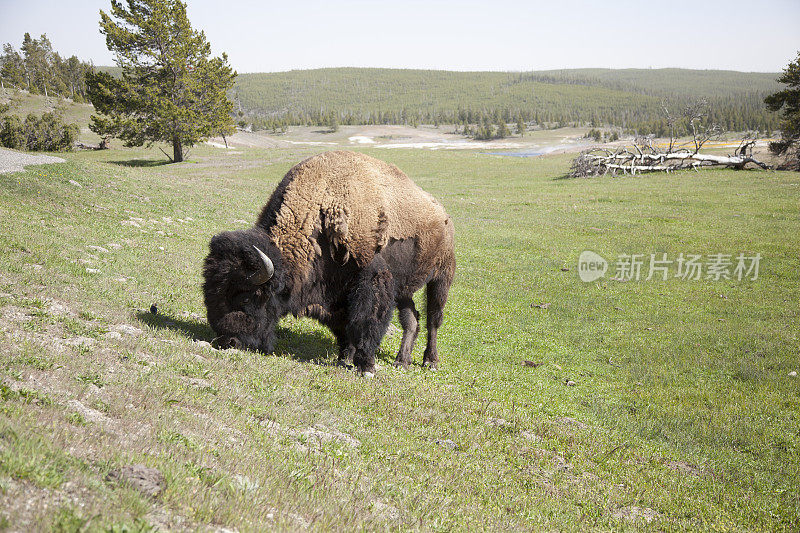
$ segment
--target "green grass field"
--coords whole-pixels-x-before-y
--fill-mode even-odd
[[[793,173],[707,171],[618,178],[565,180],[570,155],[518,160],[468,152],[396,150],[366,152],[396,164],[444,204],[455,221],[458,268],[439,338],[440,371],[420,368],[424,342],[417,343],[414,368],[406,372],[391,367],[401,336],[386,336],[379,354],[380,369],[372,381],[332,365],[336,358],[333,336],[310,320],[283,320],[276,355],[211,350],[195,341],[210,340],[200,289],[202,261],[212,234],[250,225],[281,176],[313,149],[225,151],[200,145],[185,164],[164,165],[158,150],[119,150],[66,154],[67,162],[0,177],[0,525],[14,530],[231,530],[446,531],[479,530],[710,530],[797,531],[800,527],[800,379],[788,375],[800,369],[800,272],[800,175]],[[610,281],[580,282],[577,255],[588,248],[612,260],[620,254],[762,254],[758,280]],[[155,499],[107,478],[109,472],[135,462],[159,469],[167,481]],[[155,302],[159,315],[146,311]]]

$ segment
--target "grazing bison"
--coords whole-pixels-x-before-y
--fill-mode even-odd
[[[443,321],[443,310],[455,271],[453,223],[441,205],[396,167],[363,154],[337,150],[313,156],[290,169],[271,196],[254,227],[245,230],[224,232],[213,237],[204,266],[204,295],[209,323],[219,336],[215,340],[216,346],[254,349],[269,353],[273,350],[275,324],[285,314],[313,317],[333,331],[339,346],[339,361],[346,364],[350,357],[361,372],[374,373],[376,350],[390,322],[393,309],[397,306],[403,334],[395,364],[407,367],[411,362],[411,352],[419,330],[418,315],[412,297],[424,284],[427,290],[427,342],[423,363],[434,367],[438,364],[437,331]]]

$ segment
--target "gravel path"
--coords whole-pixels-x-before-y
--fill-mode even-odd
[[[57,163],[65,162],[62,158],[44,155],[36,155],[0,148],[0,173],[16,172],[24,170],[24,166],[33,165]]]

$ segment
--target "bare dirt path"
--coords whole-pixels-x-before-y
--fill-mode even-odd
[[[0,173],[16,172],[24,170],[24,166],[33,165],[57,163],[65,162],[63,158],[45,155],[35,155],[2,148],[0,148]]]

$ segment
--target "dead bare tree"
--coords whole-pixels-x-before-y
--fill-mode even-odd
[[[722,133],[721,127],[707,121],[709,107],[704,99],[685,106],[680,118],[670,112],[666,101],[662,102],[662,106],[670,132],[670,139],[665,151],[654,145],[654,136],[636,136],[632,148],[622,147],[613,151],[606,148],[594,148],[584,151],[573,161],[570,173],[570,177],[591,177],[610,173],[614,176],[618,173],[633,175],[637,173],[661,171],[669,172],[689,168],[695,169],[714,166],[736,169],[744,169],[749,165],[768,170],[770,167],[752,156],[752,149],[756,142],[756,136],[752,131],[746,134],[732,155],[723,156],[699,153],[703,146],[713,139],[718,139]],[[676,131],[681,120],[685,122],[686,126],[692,137],[692,141],[678,146]]]
[[[668,102],[665,98],[661,103],[662,111],[670,131],[670,141],[669,146],[667,150],[668,154],[672,152],[674,148],[674,142],[676,138],[675,128],[676,128],[677,117],[671,112],[668,103]]]
[[[753,148],[757,141],[758,136],[758,132],[747,131],[741,140],[739,145],[734,152],[734,155],[738,156],[747,157],[751,157]]]
[[[708,112],[708,105],[707,100],[703,98],[687,105],[684,110],[683,115],[692,134],[692,143],[694,147],[694,153],[697,154],[705,143],[710,140],[719,138],[722,133],[722,128],[716,124],[707,122]]]

